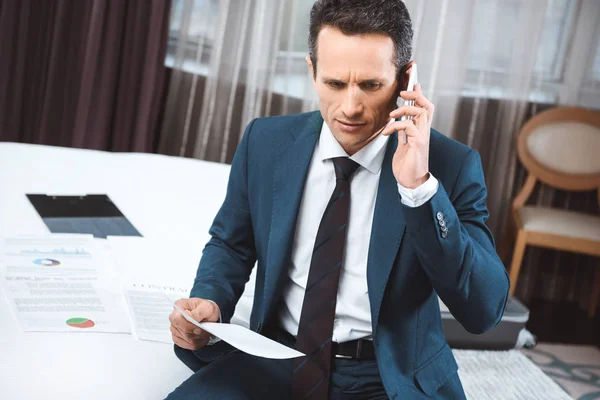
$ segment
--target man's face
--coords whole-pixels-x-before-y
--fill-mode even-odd
[[[352,155],[373,140],[390,119],[389,112],[396,108],[395,105],[399,92],[395,66],[392,61],[394,54],[394,43],[390,37],[378,34],[356,35],[349,36],[334,28],[324,27],[319,33],[317,45],[317,72],[314,82],[315,89],[319,97],[321,113],[336,139],[348,154]],[[307,56],[310,69],[314,76],[312,64]]]

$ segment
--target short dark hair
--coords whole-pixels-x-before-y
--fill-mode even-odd
[[[384,34],[391,38],[395,47],[394,62],[398,75],[411,58],[413,31],[410,16],[403,0],[318,0],[313,5],[310,16],[309,39],[309,53],[313,66],[315,77],[317,65],[317,39],[322,27],[327,26],[335,28],[347,35],[376,34]]]

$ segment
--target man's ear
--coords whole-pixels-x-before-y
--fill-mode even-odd
[[[310,57],[311,56],[306,56],[306,60],[312,77],[313,77],[313,81],[315,81],[316,77],[312,61]]]
[[[407,86],[409,81],[411,69],[415,62],[416,61],[412,60],[410,62],[403,67],[400,73],[398,78],[399,84],[398,92],[402,91],[407,90]]]

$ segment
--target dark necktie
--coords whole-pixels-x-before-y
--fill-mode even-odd
[[[314,400],[327,399],[329,390],[332,339],[336,301],[346,239],[350,202],[350,178],[360,165],[346,157],[333,158],[336,180],[336,186],[323,215],[319,226],[313,250],[308,280],[302,308],[296,345],[297,349],[307,356],[295,359],[292,384],[293,400],[308,399]]]

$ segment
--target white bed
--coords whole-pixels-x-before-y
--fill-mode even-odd
[[[144,236],[153,243],[183,239],[198,255],[197,260],[183,265],[172,265],[167,269],[148,270],[143,264],[119,266],[120,275],[191,286],[202,249],[208,238],[208,229],[225,195],[229,165],[150,154],[116,153],[0,142],[0,237],[49,233],[48,229],[26,197],[25,193],[66,194],[106,193]],[[91,333],[48,333],[22,332],[8,307],[4,294],[0,292],[0,399],[50,398],[55,399],[161,399],[190,375],[190,371],[173,354],[172,345],[136,340],[131,335]],[[252,300],[246,296],[245,304],[238,307],[247,313]]]

